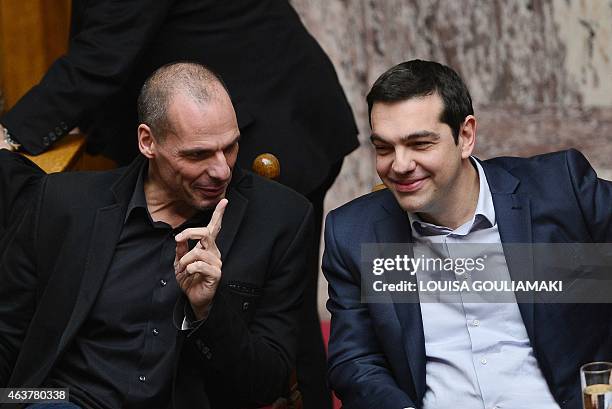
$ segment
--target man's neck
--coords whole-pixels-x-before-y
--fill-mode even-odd
[[[150,169],[144,184],[144,192],[149,213],[154,221],[161,221],[166,223],[175,228],[179,226],[198,212],[198,211],[183,201],[176,200],[155,176]]]
[[[435,212],[427,213],[418,213],[419,217],[424,221],[441,226],[447,227],[454,230],[468,221],[474,216],[476,209],[480,192],[478,171],[472,163],[470,159],[462,162],[462,169],[457,180],[449,194],[444,197],[444,201]]]

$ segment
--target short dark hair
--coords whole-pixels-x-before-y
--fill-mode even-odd
[[[177,61],[165,65],[159,68],[149,76],[143,85],[137,100],[138,119],[139,123],[148,125],[156,138],[161,143],[172,129],[167,113],[168,107],[172,97],[177,93],[181,92],[189,96],[199,103],[205,103],[216,97],[219,84],[229,94],[227,88],[219,74],[202,64],[189,61]]]
[[[389,69],[376,80],[366,98],[368,105],[368,116],[370,117],[374,102],[397,102],[407,100],[411,98],[431,95],[435,93],[439,95],[443,102],[443,110],[441,114],[440,121],[449,125],[452,130],[456,144],[458,141],[459,129],[465,118],[474,113],[470,94],[465,84],[456,72],[449,67],[436,62],[420,60],[416,59],[399,64]]]

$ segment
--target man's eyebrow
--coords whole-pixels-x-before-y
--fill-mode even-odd
[[[193,149],[188,149],[182,150],[178,153],[182,156],[203,155],[209,153],[214,153],[215,149],[201,148],[191,148]],[[231,146],[239,142],[241,135],[237,134],[234,138],[226,147],[226,148]]]
[[[239,133],[235,136],[234,140],[227,146],[230,146],[236,143],[239,143],[241,139],[241,134]]]
[[[188,149],[182,150],[179,152],[181,156],[185,156],[200,155],[213,152],[215,151],[211,149],[201,148],[191,148],[193,149]]]
[[[412,139],[425,138],[431,138],[436,140],[440,139],[440,135],[438,133],[431,131],[425,130],[421,130],[423,131],[417,131],[401,137],[400,140],[402,143],[408,142]]]
[[[417,131],[401,137],[400,140],[402,143],[406,143],[413,139],[423,138],[426,137],[431,138],[436,140],[440,139],[440,135],[438,133],[431,131],[423,130],[421,131]],[[371,142],[373,143],[377,141],[384,143],[391,143],[379,135],[373,133],[370,137]]]
[[[239,133],[237,134],[236,134],[233,140],[225,146],[223,147],[223,151],[224,150],[233,146],[239,143],[241,138],[241,134]]]
[[[372,133],[370,137],[370,141],[373,143],[375,142],[390,143],[382,137],[374,133]]]

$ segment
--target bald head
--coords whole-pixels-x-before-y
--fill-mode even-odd
[[[159,142],[163,141],[168,133],[173,131],[171,122],[168,117],[168,109],[173,98],[179,95],[187,97],[198,103],[203,105],[221,100],[229,99],[229,95],[223,82],[218,74],[201,64],[189,62],[178,62],[165,65],[156,70],[145,82],[142,88],[137,102],[139,122],[148,125],[155,137]]]

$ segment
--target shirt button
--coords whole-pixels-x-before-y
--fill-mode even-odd
[[[146,381],[146,377],[144,375],[140,375],[142,376],[139,376],[139,380],[142,382],[145,382]]]
[[[486,358],[482,358],[480,361],[480,362],[482,365],[486,365],[487,364],[487,360]]]
[[[480,321],[476,319],[477,320],[473,320],[473,324],[476,328],[477,327],[480,325]]]
[[[160,285],[163,287],[167,285],[167,281],[163,279],[160,280]]]
[[[159,330],[157,328],[153,328],[152,332],[154,336],[160,335],[159,334]]]

